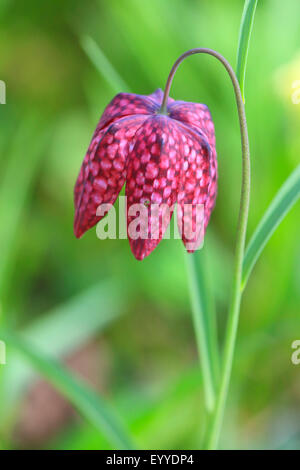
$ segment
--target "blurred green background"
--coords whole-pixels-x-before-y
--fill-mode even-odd
[[[136,93],[147,94],[164,85],[171,65],[182,52],[193,47],[210,47],[220,52],[235,66],[239,27],[244,1],[238,0],[120,0],[83,2],[78,0],[13,1],[0,0],[0,77],[7,85],[7,104],[0,107],[0,239],[1,259],[0,270],[1,322],[20,332],[42,350],[63,361],[77,373],[82,375],[108,399],[141,448],[188,449],[198,448],[204,421],[203,392],[191,319],[183,248],[180,241],[163,241],[151,256],[142,262],[135,261],[126,240],[98,240],[94,228],[79,241],[73,236],[73,186],[92,134],[103,109],[118,91],[120,77],[125,87]],[[300,448],[300,368],[291,363],[291,341],[300,338],[300,278],[299,205],[293,209],[272,238],[254,270],[244,297],[229,399],[221,439],[221,448]],[[250,49],[246,80],[246,103],[252,159],[252,188],[249,230],[251,234],[277,190],[298,163],[300,146],[300,106],[292,103],[293,83],[300,78],[300,4],[298,0],[265,0],[258,3]],[[238,120],[231,84],[222,67],[212,58],[196,56],[187,60],[176,75],[171,92],[172,98],[207,103],[215,121],[219,166],[219,188],[217,204],[209,226],[204,247],[208,276],[217,305],[220,341],[225,326],[240,189],[241,162]],[[6,366],[0,366],[0,447],[6,448],[97,449],[110,448],[104,436],[78,416],[65,400],[32,371],[24,359],[8,349]],[[86,52],[90,37],[94,40],[113,68],[98,69]]]

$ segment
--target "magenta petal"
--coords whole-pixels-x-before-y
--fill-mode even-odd
[[[103,203],[110,204],[114,203],[125,181],[127,172],[127,159],[129,151],[129,145],[133,140],[136,132],[145,120],[147,116],[132,116],[117,121],[101,131],[93,138],[80,171],[74,190],[75,208],[74,233],[79,238],[89,229],[95,225],[102,217],[96,215],[98,206]]]
[[[181,172],[181,156],[179,151],[180,139],[180,133],[176,124],[166,116],[157,115],[147,119],[135,135],[135,144],[129,155],[129,160],[126,189],[127,203],[127,215],[128,237],[132,252],[137,259],[141,260],[150,254],[158,244],[163,236],[171,218],[176,200]],[[140,225],[135,225],[139,219]]]
[[[181,137],[181,150],[183,157],[183,162],[182,173],[178,195],[178,227],[184,244],[189,252],[193,252],[201,246],[204,237],[205,231],[212,209],[209,193],[209,189],[212,181],[212,152],[207,140],[202,134],[195,130],[191,130],[183,124],[179,124],[182,130]]]
[[[100,130],[104,127],[113,122],[117,120],[127,116],[138,115],[150,115],[155,113],[159,107],[159,104],[152,100],[146,95],[140,95],[128,93],[120,93],[115,96],[105,109],[100,119],[99,123],[97,127],[96,132]]]
[[[214,125],[211,116],[210,112],[207,106],[203,104],[181,101],[176,101],[168,107],[170,117],[179,121],[189,126],[195,127],[199,131],[205,134],[212,151],[215,151],[215,134]]]
[[[163,98],[163,91],[159,89],[149,95],[140,95],[125,93],[118,94],[106,108],[95,131],[90,145],[82,165],[74,190],[75,213],[74,228],[75,235],[79,237],[102,218],[97,211],[100,204],[113,204],[126,179],[128,237],[132,251],[137,259],[142,259],[153,251],[163,236],[173,212],[174,203],[178,201],[178,221],[184,243],[188,251],[194,251],[201,243],[215,203],[217,190],[217,163],[214,127],[209,110],[205,105],[167,99],[167,115],[160,115],[160,109]],[[143,227],[143,235],[131,231],[137,216]],[[136,204],[141,204],[140,209],[142,217],[132,213],[131,208]],[[189,207],[189,212],[185,213],[185,206]],[[199,222],[203,230],[197,230]],[[196,218],[197,212],[200,217],[200,223]],[[202,212],[197,209],[202,204]]]

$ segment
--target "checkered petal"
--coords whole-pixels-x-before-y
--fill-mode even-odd
[[[207,106],[203,104],[180,101],[174,101],[168,108],[169,114],[171,118],[179,121],[187,126],[191,129],[195,129],[204,135],[211,149],[210,172],[210,180],[208,190],[208,198],[206,204],[204,227],[206,228],[210,218],[211,213],[214,207],[217,194],[217,179],[218,175],[217,168],[217,159],[216,148],[215,131],[214,126],[210,112]]]
[[[74,190],[75,211],[74,232],[77,238],[81,237],[85,232],[96,224],[102,217],[96,215],[97,207],[103,203],[110,204],[114,203],[125,181],[127,172],[127,160],[130,145],[134,140],[135,134],[148,116],[132,116],[123,118],[104,128],[95,135],[92,140],[82,165]]]
[[[129,241],[133,254],[138,260],[142,260],[152,252],[162,238],[168,225],[173,212],[173,207],[176,201],[181,173],[182,161],[180,150],[180,132],[176,123],[165,116],[157,115],[147,119],[136,134],[134,146],[129,155],[129,159],[126,188],[127,204],[127,228]]]
[[[214,126],[209,109],[205,104],[194,103],[190,102],[180,101],[175,101],[168,106],[169,116],[173,119],[175,119],[189,126],[193,126],[205,134],[209,143],[211,148],[215,147],[215,135]]]
[[[158,99],[160,95],[159,90],[157,91],[150,95],[142,95],[127,93],[120,93],[114,97],[105,109],[101,117],[95,132],[99,132],[102,128],[115,121],[124,117],[132,115],[151,115],[158,111],[160,105]]]
[[[178,101],[168,98],[166,115],[159,114],[163,96],[163,91],[159,89],[149,95],[140,95],[124,93],[118,94],[106,108],[99,122],[84,160],[74,190],[75,213],[74,230],[76,237],[81,237],[84,232],[96,224],[103,217],[97,216],[97,209],[101,203],[113,204],[126,179],[127,211],[127,225],[129,241],[136,259],[142,259],[150,254],[162,238],[171,218],[175,202],[178,202],[178,223],[186,249],[191,252],[198,248],[201,243],[215,203],[217,190],[217,162],[214,127],[209,110],[205,105]],[[136,204],[141,204],[137,211]]]
[[[177,211],[178,223],[178,227],[184,244],[188,252],[192,252],[199,248],[203,241],[206,227],[212,211],[210,204],[209,190],[212,176],[212,152],[206,137],[200,132],[181,124],[181,153],[183,157],[182,173],[180,181],[180,186],[177,199],[178,203]]]

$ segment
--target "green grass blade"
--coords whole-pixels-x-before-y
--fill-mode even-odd
[[[198,250],[193,255],[187,254],[187,256],[193,256],[196,276],[197,280],[197,288],[198,290],[200,307],[204,318],[205,332],[208,342],[209,357],[210,357],[212,372],[215,388],[217,388],[220,370],[220,360],[218,347],[216,314],[215,307],[210,285],[209,280],[206,256],[204,250]]]
[[[201,261],[198,257],[199,252],[191,254],[186,254],[187,269],[191,303],[193,316],[194,328],[201,367],[203,376],[203,381],[206,407],[209,412],[214,408],[216,391],[215,375],[215,371],[218,364],[218,356],[212,355],[212,339],[211,332],[212,334],[211,324],[208,316],[210,313],[208,305],[206,290],[206,286],[204,282],[203,269]],[[217,361],[215,365],[213,361]]]
[[[280,223],[288,212],[299,199],[300,195],[300,164],[285,182],[278,192],[264,215],[250,241],[246,250],[243,266],[243,274],[242,287],[244,288],[251,272],[260,254],[270,238]]]
[[[102,330],[114,320],[119,317],[122,311],[122,306],[126,301],[126,292],[120,283],[111,281],[101,281],[77,295],[38,318],[22,331],[22,336],[31,344],[45,353],[59,357],[69,353],[79,348],[97,333]],[[67,338],[65,333],[67,330],[68,333]]]
[[[94,39],[89,36],[82,37],[80,42],[83,49],[86,54],[95,67],[101,75],[114,90],[116,93],[123,92],[130,92],[129,88],[120,75],[109,61],[105,55],[97,44]]]
[[[55,387],[72,403],[81,414],[85,418],[104,434],[111,444],[119,449],[132,449],[133,445],[130,438],[124,430],[122,425],[119,421],[110,407],[96,392],[81,380],[77,378],[58,362],[54,359],[48,357],[36,349],[31,345],[17,336],[6,330],[1,332],[1,339],[5,341],[8,345],[16,350],[23,356]]]
[[[238,46],[237,61],[236,73],[240,86],[243,98],[244,100],[244,89],[246,69],[247,59],[249,47],[250,40],[254,19],[257,4],[258,0],[246,0],[244,6],[240,29]]]

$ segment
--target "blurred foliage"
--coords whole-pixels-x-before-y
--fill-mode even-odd
[[[159,87],[163,88],[171,65],[180,53],[192,47],[208,47],[219,50],[234,66],[243,1],[233,0],[131,0],[93,1],[65,0],[26,1],[2,0],[0,7],[0,77],[7,85],[7,104],[0,107],[0,209],[2,224],[0,235],[2,259],[0,272],[1,322],[25,333],[50,318],[49,312],[74,307],[74,320],[51,322],[52,342],[56,336],[61,343],[73,332],[72,348],[75,352],[83,320],[93,325],[84,332],[99,339],[99,354],[103,354],[100,342],[105,341],[110,371],[105,393],[131,429],[142,448],[196,448],[204,417],[198,405],[203,401],[201,381],[197,367],[197,353],[191,322],[183,252],[180,241],[163,241],[151,256],[141,263],[132,257],[127,240],[99,241],[93,229],[81,241],[73,237],[73,185],[91,136],[103,109],[115,93],[115,88],[94,67],[82,46],[82,38],[89,36],[98,44],[115,72],[135,93],[150,93]],[[300,371],[291,362],[291,342],[299,337],[300,273],[299,204],[284,221],[271,239],[254,270],[244,297],[229,403],[222,439],[222,447],[251,448],[299,448]],[[300,5],[298,0],[266,0],[258,4],[248,59],[246,87],[246,105],[252,156],[252,190],[249,229],[250,235],[278,189],[299,162],[299,105],[292,103],[293,83],[300,78],[300,34],[299,25]],[[230,82],[219,65],[208,57],[194,57],[185,62],[176,75],[170,95],[178,99],[205,102],[210,108],[215,122],[219,163],[219,190],[217,204],[208,230],[204,249],[208,259],[209,275],[216,300],[221,333],[225,320],[239,199],[241,164],[238,121]],[[76,418],[66,422],[42,444],[47,448],[105,448],[107,444],[91,426]],[[0,444],[8,449],[18,446],[12,431],[30,386],[34,387],[36,376],[29,375],[14,403],[13,423],[1,419]],[[7,365],[0,368],[2,405],[12,392],[8,376],[17,374],[17,364],[8,351]],[[103,290],[108,278],[113,285],[106,290],[113,298],[112,305]],[[111,321],[96,321],[98,315],[112,316]],[[66,352],[62,347],[57,354],[63,357]]]

